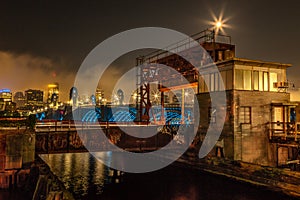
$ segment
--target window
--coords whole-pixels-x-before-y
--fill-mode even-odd
[[[253,71],[253,90],[259,90],[259,72],[257,71]]]
[[[264,77],[265,75],[265,80],[268,81],[268,74],[267,72],[257,71],[253,71],[253,90],[254,90],[264,91],[264,88],[267,89],[265,91],[268,91],[268,83],[264,84]]]
[[[214,107],[209,107],[208,110],[208,123],[216,123],[216,108]]]
[[[261,71],[259,71],[259,91],[263,91],[263,72]]]
[[[252,71],[250,70],[244,70],[236,69],[235,72],[235,87],[236,89],[247,90],[251,90],[252,88]]]
[[[221,87],[220,86],[220,77],[218,73],[213,73],[209,74],[204,74],[204,75],[199,77],[199,93],[208,92],[208,88],[210,92],[217,91],[219,91]]]
[[[251,75],[251,71],[249,70],[244,70],[243,73],[244,71],[243,75],[244,81],[244,90],[250,90],[252,89],[251,84],[251,79],[252,81]]]
[[[238,89],[243,89],[243,70],[236,69],[235,72],[235,88]]]
[[[232,89],[232,83],[233,85],[232,78],[232,72],[231,70],[227,70],[225,71],[221,71],[220,74],[220,78],[218,78],[219,84],[219,88],[217,89],[222,90],[224,90],[222,89],[228,90]],[[224,88],[221,87],[221,81],[220,79],[222,78]]]
[[[240,107],[239,118],[239,122],[243,124],[251,124],[251,107],[247,106],[242,106]]]
[[[210,91],[215,91],[215,77],[213,73],[211,74],[210,75]]]
[[[264,78],[263,85],[263,89],[264,91],[268,91],[269,89],[269,81],[268,72],[263,72],[263,80]]]
[[[219,75],[220,74],[216,73],[214,75],[215,81],[215,85],[214,83],[215,87],[215,89],[214,87],[215,91],[219,91]]]
[[[275,82],[277,82],[279,78],[279,73],[275,72],[276,71],[272,72],[253,70],[255,71],[249,70],[235,69],[235,78],[234,82],[235,86],[235,89],[241,90],[245,90],[266,91],[277,91],[277,89],[273,87]],[[227,80],[229,79],[226,76]]]

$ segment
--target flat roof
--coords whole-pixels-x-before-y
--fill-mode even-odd
[[[233,58],[234,62],[235,61],[243,62],[256,63],[264,65],[266,64],[267,65],[273,65],[285,67],[290,67],[293,65],[289,64],[276,62],[264,61],[258,60],[254,60],[242,58]]]
[[[266,66],[282,67],[287,68],[293,66],[290,64],[275,62],[266,61],[256,60],[241,58],[234,57],[234,58],[229,59],[227,60],[216,62],[216,65],[218,65],[223,63],[235,61],[233,62],[239,62],[245,64],[246,64],[246,63],[250,65],[260,66],[264,66],[268,65]]]

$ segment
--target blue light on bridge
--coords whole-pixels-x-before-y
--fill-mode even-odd
[[[82,121],[85,122],[97,122],[101,115],[99,114],[101,113],[99,113],[94,110],[91,110],[89,111],[83,116]]]
[[[115,107],[111,108],[106,108],[105,113],[104,112],[105,119],[101,119],[101,110],[98,108],[95,109],[85,110],[85,114],[83,115],[82,120],[84,122],[95,122],[99,121],[120,122],[132,122],[135,120],[137,111],[136,108],[130,107],[131,108],[118,107]],[[179,107],[172,107],[170,108],[164,108],[164,120],[165,118],[167,124],[172,124],[174,125],[182,123],[181,108]],[[161,107],[153,107],[151,112],[150,113],[150,120],[151,122],[158,121],[161,119],[162,112],[161,111]],[[184,120],[185,124],[189,124],[191,120],[192,116],[192,110],[186,107],[184,115]]]
[[[36,113],[36,116],[37,120],[42,120],[46,118],[46,116],[45,112],[40,112],[42,113]]]
[[[111,122],[133,122],[135,118],[135,115],[134,115],[128,111],[117,111],[117,112],[113,114],[113,116],[108,120]]]

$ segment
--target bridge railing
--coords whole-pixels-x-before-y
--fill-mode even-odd
[[[35,131],[38,132],[47,132],[68,131],[74,131],[77,129],[92,129],[107,128],[115,126],[151,126],[151,124],[147,124],[146,122],[89,122],[75,121],[77,122],[70,120],[66,121],[48,120],[43,120],[41,121],[37,121],[36,125],[35,126]]]
[[[77,129],[91,129],[95,128],[106,127],[107,125],[106,123],[102,123],[96,122],[97,123],[86,122],[82,122],[80,121],[75,123],[74,121],[65,121],[47,120],[42,120],[44,121],[39,121],[36,123],[35,130],[37,132],[43,132],[48,131],[46,132],[67,131],[71,130],[75,131],[77,127]]]

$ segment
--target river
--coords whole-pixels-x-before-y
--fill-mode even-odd
[[[98,161],[90,153],[70,153],[66,154],[59,154],[41,155],[42,159],[48,164],[51,169],[59,178],[64,184],[67,189],[72,193],[76,199],[103,199],[107,200],[128,199],[171,200],[179,200],[214,199],[218,200],[222,199],[235,200],[246,200],[269,199],[276,200],[293,199],[280,193],[268,190],[244,183],[238,182],[214,175],[205,173],[198,170],[194,170],[177,166],[176,163],[157,171],[139,174],[114,172],[109,168]],[[103,152],[103,156],[112,157],[112,153]]]

